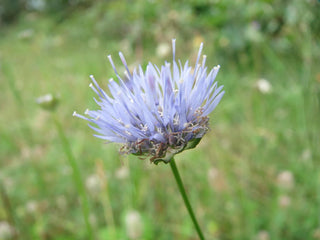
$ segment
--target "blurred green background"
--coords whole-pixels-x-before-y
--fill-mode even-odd
[[[169,1],[35,0],[0,0],[0,185],[1,189],[0,220],[0,240],[13,239],[55,239],[59,240],[78,239],[150,239],[168,240],[172,239],[193,240],[197,237],[169,167],[163,164],[156,166],[132,156],[120,156],[116,144],[106,144],[94,137],[84,121],[71,117],[74,110],[81,113],[87,108],[95,109],[94,94],[88,86],[90,74],[94,74],[99,83],[106,89],[107,80],[114,75],[106,57],[111,53],[119,71],[123,71],[117,52],[123,51],[131,70],[140,64],[144,66],[150,61],[158,65],[171,60],[171,38],[177,38],[177,55],[183,62],[188,59],[194,64],[199,44],[203,42],[208,66],[222,65],[217,80],[225,86],[226,94],[211,117],[211,129],[196,149],[177,155],[176,159],[189,196],[201,226],[208,239],[280,240],[287,239],[320,239],[320,126],[319,102],[320,98],[320,3],[315,0],[255,0]],[[42,110],[36,103],[36,98],[50,93],[60,100],[54,112]]]

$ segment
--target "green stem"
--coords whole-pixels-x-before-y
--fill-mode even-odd
[[[195,217],[194,213],[187,196],[182,182],[181,178],[174,160],[174,158],[172,158],[170,162],[170,165],[176,181],[178,185],[179,190],[184,201],[185,205],[192,220],[197,232],[200,239],[203,240],[205,239],[198,223]]]
[[[0,193],[1,199],[3,203],[4,209],[6,211],[7,215],[7,217],[12,226],[14,226],[16,230],[20,229],[18,228],[17,219],[14,211],[11,204],[9,197],[7,193],[4,185],[0,181]],[[13,238],[13,239],[17,240],[18,238],[17,232],[15,232]]]
[[[75,183],[79,196],[80,194],[82,211],[85,222],[86,227],[88,236],[88,239],[92,240],[94,239],[93,234],[92,228],[90,224],[89,217],[89,205],[87,197],[82,181],[80,171],[78,167],[77,163],[73,155],[68,141],[65,135],[62,127],[60,123],[54,113],[52,113],[54,121],[63,147],[63,149],[66,155],[73,172],[73,175],[74,185]]]

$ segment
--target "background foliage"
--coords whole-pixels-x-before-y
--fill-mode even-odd
[[[177,54],[182,59],[194,62],[199,44],[204,41],[209,66],[222,65],[217,81],[225,86],[226,94],[211,118],[211,130],[195,150],[178,155],[176,159],[201,225],[208,239],[320,239],[319,213],[320,209],[319,141],[320,55],[319,38],[320,34],[319,2],[314,0],[302,1],[258,0],[192,1],[181,3],[177,1],[92,1],[1,0],[0,5],[0,104],[0,176],[1,180],[0,239],[89,239],[88,229],[81,205],[88,203],[88,220],[95,239],[197,239],[169,169],[166,165],[155,166],[131,156],[119,156],[116,145],[106,145],[94,138],[84,122],[71,116],[74,110],[81,111],[95,106],[90,89],[88,75],[93,73],[102,86],[106,87],[106,80],[113,75],[111,67],[106,62],[106,55],[111,53],[121,73],[121,61],[116,57],[119,50],[124,53],[131,68],[153,62],[159,65],[171,59],[170,46],[172,37],[177,39]],[[53,113],[40,109],[35,102],[36,97],[49,93],[59,98],[59,104]],[[76,162],[75,167],[66,153],[69,143]],[[61,139],[56,123],[61,124],[67,143]],[[259,80],[266,79],[269,87],[264,87]],[[74,174],[79,169],[82,180],[77,179]],[[84,186],[85,192],[78,191]]]

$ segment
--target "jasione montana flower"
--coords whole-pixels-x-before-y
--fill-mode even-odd
[[[97,132],[95,136],[111,142],[122,143],[121,152],[130,153],[146,157],[150,157],[150,161],[156,163],[160,161],[169,162],[173,155],[187,149],[195,147],[203,136],[208,130],[208,116],[215,108],[224,94],[223,86],[218,87],[215,79],[220,67],[216,66],[209,72],[205,64],[206,58],[204,54],[201,65],[199,61],[203,47],[201,43],[194,69],[189,65],[188,60],[183,66],[180,60],[175,61],[175,40],[173,40],[173,64],[167,62],[160,68],[150,62],[144,71],[141,66],[130,72],[123,54],[119,53],[120,58],[126,70],[125,74],[126,79],[122,78],[118,73],[110,55],[108,57],[116,75],[118,81],[110,79],[108,84],[110,95],[101,89],[93,76],[89,76],[93,82],[89,85],[98,96],[95,100],[99,106],[99,110],[86,110],[87,118],[74,112],[74,116],[82,118],[94,124],[89,126]]]

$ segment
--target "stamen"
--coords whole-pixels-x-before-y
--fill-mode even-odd
[[[180,119],[179,121],[179,116],[177,113],[174,117],[173,122],[174,125],[179,125]]]
[[[161,134],[163,133],[162,128],[156,127],[156,131]]]
[[[112,59],[111,55],[108,55],[109,62],[111,63],[113,69],[116,74],[117,76],[118,74],[116,68]]]
[[[194,77],[197,68],[200,57],[203,47],[203,43],[201,43],[200,46],[197,58],[195,66],[194,76],[193,74]]]
[[[122,62],[126,69],[128,74],[130,77],[129,78],[133,77],[132,76],[128,68],[127,63],[123,54],[121,53],[123,52],[119,52],[119,55]]]
[[[128,131],[127,130],[124,132],[130,136],[132,136],[132,134]]]

